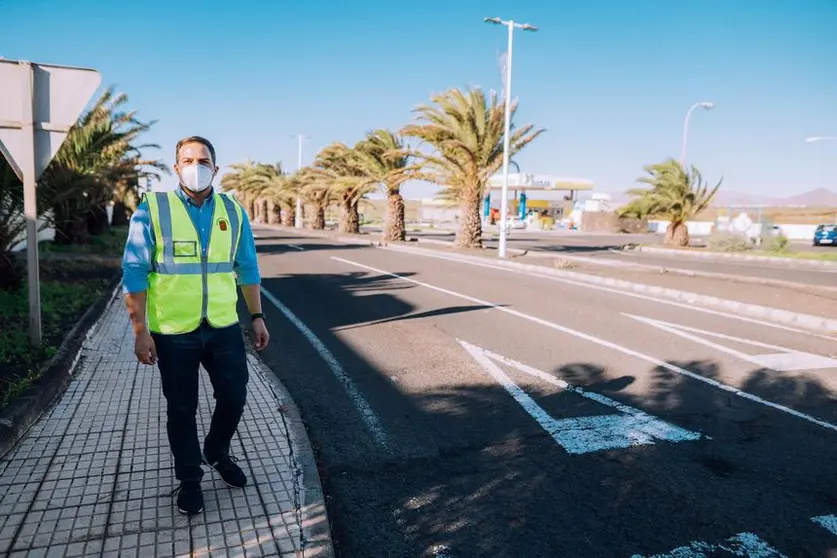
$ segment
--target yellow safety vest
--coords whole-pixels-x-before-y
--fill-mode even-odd
[[[240,205],[227,194],[215,193],[214,210],[206,254],[201,254],[200,237],[186,209],[185,203],[175,191],[151,193],[146,196],[157,247],[153,255],[147,294],[147,316],[149,330],[156,333],[169,334],[186,333],[197,329],[204,318],[214,327],[225,327],[238,322],[237,305],[238,294],[234,270],[234,262],[242,227],[242,210]]]

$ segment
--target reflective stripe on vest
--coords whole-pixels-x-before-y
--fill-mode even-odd
[[[225,327],[238,321],[236,305],[238,296],[234,270],[234,261],[241,233],[242,215],[240,205],[226,194],[216,193],[206,253],[202,253],[199,235],[186,209],[186,202],[175,192],[157,192],[147,196],[152,225],[156,241],[156,249],[152,259],[149,281],[147,312],[149,329],[153,332],[171,334],[184,333],[196,329],[204,318],[214,327]]]

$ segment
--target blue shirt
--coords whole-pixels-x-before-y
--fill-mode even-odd
[[[123,290],[127,293],[141,292],[148,290],[148,276],[151,270],[151,263],[156,247],[147,201],[143,201],[131,217],[128,235],[122,260],[123,278]],[[234,268],[240,285],[259,284],[261,279],[258,264],[254,238],[246,212],[242,211],[242,228],[234,264]],[[189,215],[198,232],[202,249],[202,254],[206,254],[209,232],[212,225],[212,219],[217,196],[212,192],[201,207],[197,206],[178,186],[177,194],[185,203]]]

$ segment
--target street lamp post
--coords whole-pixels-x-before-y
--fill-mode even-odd
[[[681,157],[680,161],[685,170],[688,127],[691,115],[694,110],[700,107],[710,111],[714,106],[714,102],[698,102],[691,107],[687,113],[684,124],[682,143]]]
[[[303,228],[302,204],[301,195],[298,194],[296,199],[295,212],[295,222],[294,224],[295,228]],[[301,134],[295,136],[298,140],[298,162],[297,173],[302,169],[303,149],[303,141],[308,138]]]
[[[512,58],[514,29],[516,28],[527,31],[537,31],[537,27],[527,24],[517,23],[511,20],[506,21],[496,18],[485,18],[485,22],[506,26],[508,30],[508,47],[505,86],[505,112],[503,166],[503,180],[501,192],[500,213],[500,239],[497,257],[506,258],[506,252],[507,234],[506,230],[508,193],[508,173],[510,150],[510,122],[511,118],[510,109],[512,78]]]

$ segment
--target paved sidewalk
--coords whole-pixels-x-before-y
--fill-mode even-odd
[[[189,519],[177,512],[171,493],[175,487],[172,458],[166,437],[165,408],[157,368],[139,365],[133,354],[133,338],[121,296],[114,298],[86,342],[73,379],[65,393],[0,464],[0,556],[130,556],[153,557],[190,556],[330,556],[332,552],[323,498],[310,446],[292,401],[274,375],[252,354],[247,407],[231,449],[251,481],[243,490],[229,489],[208,466],[203,480],[205,511]],[[208,427],[214,402],[208,377],[202,372],[198,427],[201,438]]]

